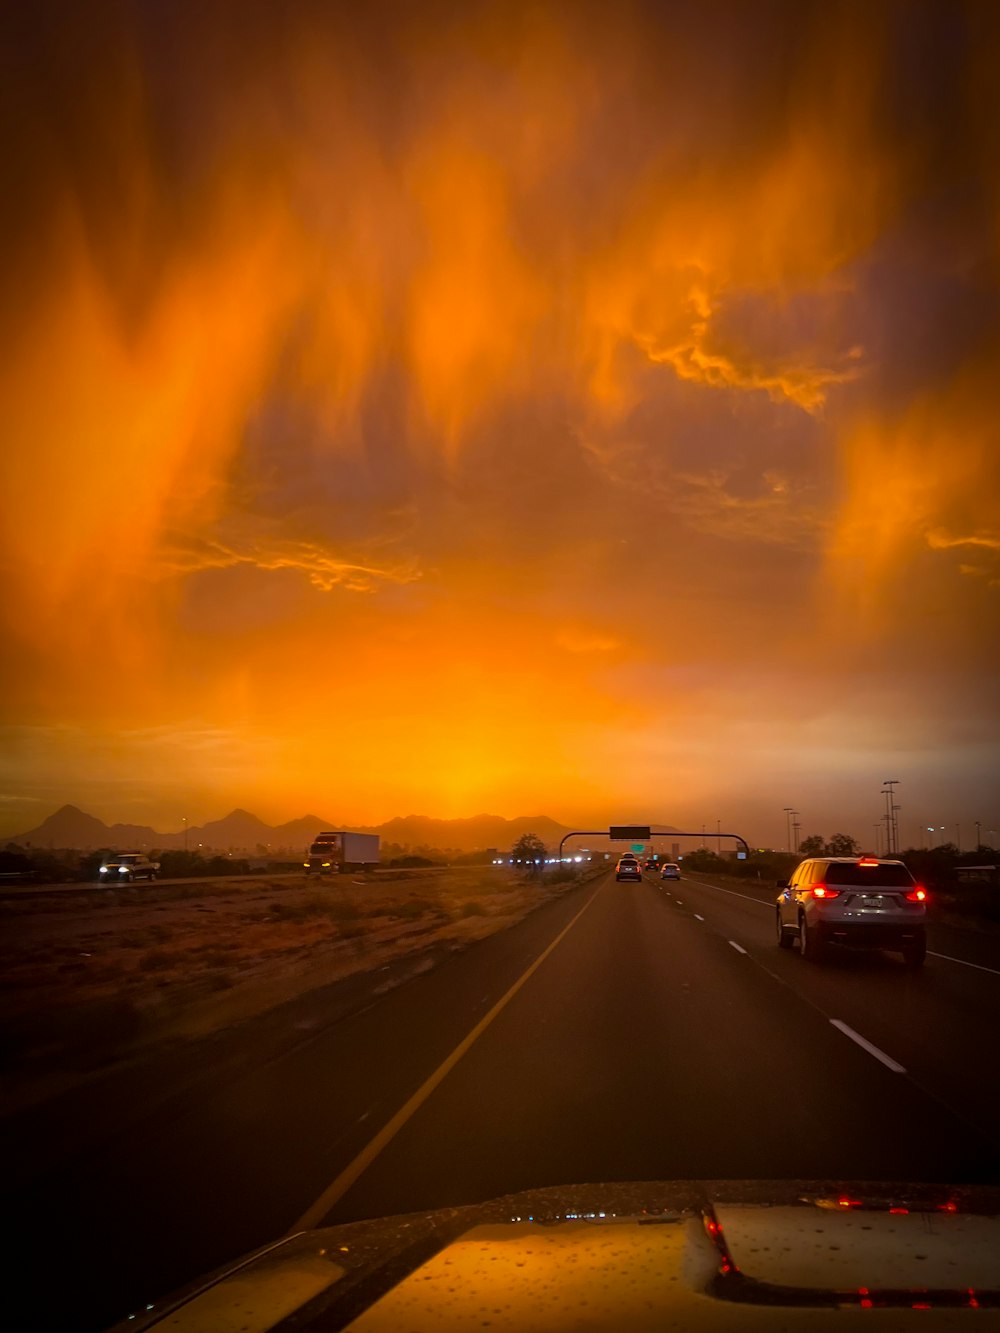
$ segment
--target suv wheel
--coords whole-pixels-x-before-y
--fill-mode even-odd
[[[782,922],[781,918],[780,911],[776,911],[776,917],[777,943],[779,947],[786,949],[791,949],[793,942],[792,935],[787,931]]]
[[[926,935],[921,931],[912,941],[905,945],[902,951],[905,965],[912,969],[918,969],[923,966],[926,955]]]
[[[822,959],[824,952],[823,944],[818,931],[810,927],[804,915],[799,920],[799,939],[801,956],[806,960],[812,962],[818,962]]]

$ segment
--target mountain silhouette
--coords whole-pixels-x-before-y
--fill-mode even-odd
[[[221,819],[171,832],[160,832],[149,826],[120,823],[110,825],[68,803],[46,818],[39,826],[7,840],[20,846],[81,850],[104,849],[182,849],[253,854],[263,847],[272,855],[287,853],[299,855],[319,831],[341,829],[343,824],[311,814],[272,827],[251,812],[237,808]],[[377,825],[352,824],[354,831],[377,833],[384,842],[412,850],[423,848],[467,852],[495,848],[500,852],[508,851],[523,834],[534,833],[554,852],[568,828],[544,814],[511,818],[485,814],[450,820],[421,815],[399,816]]]

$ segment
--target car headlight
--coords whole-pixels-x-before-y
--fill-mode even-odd
[[[102,874],[108,874],[108,866],[101,865],[99,873]]]
[[[120,874],[128,874],[129,866],[119,866],[118,870]]]

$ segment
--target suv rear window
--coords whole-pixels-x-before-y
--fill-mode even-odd
[[[890,865],[866,866],[850,863],[828,864],[825,879],[828,884],[849,886],[908,887],[914,883],[912,876],[904,865]]]

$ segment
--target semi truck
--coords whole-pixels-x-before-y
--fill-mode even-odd
[[[309,848],[303,863],[307,877],[314,875],[329,875],[373,867],[379,863],[379,835],[346,831],[328,831],[318,833]]]

